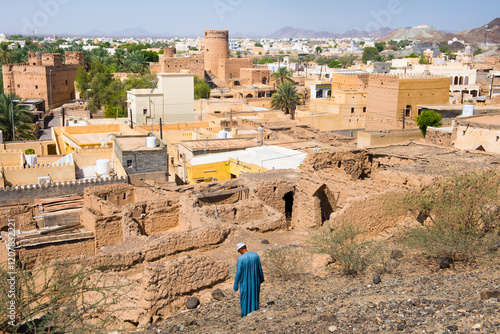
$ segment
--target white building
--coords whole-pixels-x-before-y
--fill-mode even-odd
[[[156,89],[134,89],[127,92],[128,115],[129,119],[132,118],[133,123],[137,125],[159,124],[160,120],[164,123],[194,122],[195,118],[194,107],[194,74],[158,73],[157,78]]]

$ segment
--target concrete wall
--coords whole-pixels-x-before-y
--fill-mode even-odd
[[[10,187],[11,186],[37,184],[38,182],[38,177],[44,177],[49,176],[53,182],[71,181],[76,179],[75,174],[75,164],[64,163],[66,164],[57,164],[53,165],[49,164],[41,164],[33,166],[12,166],[3,168],[3,173],[5,181],[5,185]]]
[[[455,148],[463,150],[476,150],[481,146],[486,152],[490,152],[500,154],[500,126],[496,125],[489,125],[491,126],[475,124],[471,122],[459,122],[454,130],[454,134],[456,137],[454,144]]]
[[[405,131],[401,131],[379,132],[371,132],[359,131],[357,139],[357,148],[363,148],[368,146],[383,145],[397,143],[406,141],[411,140],[423,140],[423,136],[420,130],[409,130]]]
[[[24,162],[24,155],[23,151],[19,150],[9,150],[7,151],[0,151],[0,166],[19,166],[23,164]]]

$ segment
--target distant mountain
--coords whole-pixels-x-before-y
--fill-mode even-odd
[[[98,30],[93,30],[84,34],[84,36],[91,37],[103,37],[124,38],[128,37],[133,38],[145,38],[149,37],[166,38],[169,36],[173,36],[173,34],[167,33],[164,34],[160,33],[151,33],[140,27],[136,27],[134,28],[130,28],[117,31],[113,32],[105,32]]]
[[[454,35],[460,40],[464,40],[467,43],[484,43],[485,31],[485,25],[474,29],[462,31]],[[500,18],[497,18],[488,23],[487,42],[488,43],[496,44],[500,44]]]
[[[438,42],[447,40],[451,39],[453,35],[444,33],[440,31],[433,27],[426,25],[420,25],[420,26],[408,28],[400,28],[385,36],[379,39],[380,41],[401,40],[407,39],[410,40],[417,40],[429,42]]]
[[[356,30],[350,30],[343,34],[333,33],[325,31],[316,32],[316,31],[290,27],[291,26],[287,26],[266,37],[275,38],[279,39],[286,38],[305,38],[309,39],[318,38],[375,38],[384,36],[388,34],[393,31],[391,28],[384,27],[377,30],[368,32]]]
[[[357,30],[358,29],[350,30],[342,34],[339,36],[346,38],[380,38],[385,36],[393,32],[395,30],[388,27],[385,27],[381,28],[377,29],[379,30],[369,31],[369,32]]]

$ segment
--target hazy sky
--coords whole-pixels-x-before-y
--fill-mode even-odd
[[[479,27],[491,21],[500,14],[500,1],[496,0],[461,1],[435,0],[365,0],[351,1],[345,0],[313,1],[295,0],[281,1],[259,0],[188,0],[182,1],[160,0],[22,0],[13,1],[7,0],[2,3],[0,11],[0,32],[9,33],[30,33],[34,26],[36,34],[83,34],[96,30],[109,33],[126,29],[139,27],[155,35],[167,34],[180,36],[191,35],[202,35],[204,29],[229,29],[231,34],[239,32],[265,36],[285,26],[341,33],[351,29],[372,30],[385,26],[395,28],[428,24],[441,30],[458,31]]]

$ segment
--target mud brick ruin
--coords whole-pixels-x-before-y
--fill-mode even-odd
[[[488,153],[463,151],[426,144],[408,143],[355,150],[333,150],[310,154],[300,170],[277,170],[259,174],[246,174],[238,179],[214,183],[179,186],[153,186],[135,187],[125,183],[98,185],[86,188],[83,195],[69,200],[76,208],[49,213],[50,201],[1,208],[3,217],[14,217],[21,231],[16,248],[17,255],[28,269],[44,261],[56,260],[84,264],[102,269],[106,276],[121,284],[129,284],[134,287],[119,303],[124,306],[131,306],[131,310],[123,313],[118,320],[137,326],[161,319],[185,303],[187,297],[199,294],[228,280],[233,268],[234,243],[242,238],[264,236],[268,233],[286,233],[291,229],[304,231],[317,228],[327,223],[335,224],[345,220],[356,222],[365,235],[390,234],[396,226],[418,219],[414,217],[389,216],[383,210],[384,193],[422,187],[451,172],[481,168],[498,168],[497,156]],[[5,231],[6,219],[2,218],[0,228]],[[2,262],[7,255],[0,253]]]

